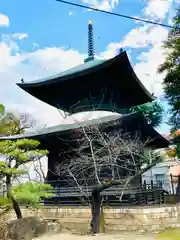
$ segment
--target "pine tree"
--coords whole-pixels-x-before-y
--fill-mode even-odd
[[[18,177],[26,173],[26,171],[19,169],[20,166],[31,161],[35,161],[43,156],[48,154],[47,150],[38,149],[40,142],[35,140],[25,139],[21,140],[12,141],[6,140],[0,142],[0,154],[5,157],[5,161],[0,161],[0,171],[1,179],[4,179],[7,195],[1,198],[0,204],[8,207],[12,206],[15,212],[18,219],[22,217],[21,211],[19,205],[23,204],[35,206],[39,203],[42,197],[48,197],[52,195],[46,191],[52,188],[49,185],[41,183],[30,182],[21,184],[13,185],[14,180]]]
[[[48,151],[40,149],[40,142],[36,140],[28,139],[22,139],[13,141],[7,140],[0,141],[0,154],[5,158],[0,161],[0,176],[2,192],[3,192],[5,187],[5,193],[0,198],[0,206],[7,208],[5,209],[13,208],[15,212],[18,219],[22,218],[22,215],[20,207],[21,204],[29,205],[34,207],[38,206],[42,198],[47,198],[53,196],[47,192],[53,188],[50,185],[31,181],[29,182],[18,184],[16,180],[19,177],[27,173],[23,170],[22,170],[21,166],[31,161],[37,161],[42,157],[48,154]],[[3,105],[0,105],[0,117],[1,115],[0,124],[0,134],[3,135],[19,134],[24,131],[23,127],[27,127],[28,125],[21,126],[21,121],[11,113],[6,113]]]

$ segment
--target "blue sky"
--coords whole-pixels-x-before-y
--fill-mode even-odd
[[[87,24],[89,19],[93,20],[95,39],[95,48],[97,57],[108,58],[115,56],[117,50],[121,47],[127,50],[132,64],[138,76],[149,91],[154,92],[159,97],[163,95],[162,83],[163,75],[157,75],[157,68],[159,64],[163,62],[164,54],[162,47],[163,41],[167,38],[168,30],[167,28],[145,24],[130,20],[73,7],[58,2],[54,0],[33,0],[29,1],[19,0],[13,1],[11,0],[1,1],[0,10],[0,83],[0,102],[5,104],[9,109],[16,109],[20,111],[28,111],[42,121],[48,124],[57,124],[66,121],[60,118],[62,117],[57,110],[43,103],[24,92],[15,85],[22,77],[26,81],[32,80],[53,74],[67,69],[82,63],[87,54]],[[91,0],[71,0],[76,3],[80,3],[101,9],[161,22],[168,24],[172,24],[172,18],[179,0]],[[160,131],[167,132],[168,128],[166,124],[162,124]],[[160,99],[166,108],[168,107],[166,103]]]

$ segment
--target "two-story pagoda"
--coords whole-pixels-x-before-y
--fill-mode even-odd
[[[88,39],[88,57],[83,64],[61,73],[42,79],[31,82],[23,82],[16,85],[33,96],[69,114],[73,114],[86,111],[104,110],[118,113],[121,109],[128,108],[150,102],[155,99],[146,89],[136,75],[130,63],[126,52],[121,50],[117,56],[108,60],[99,60],[94,58],[93,29],[92,22],[89,22],[88,27],[89,32]],[[54,173],[55,163],[63,161],[66,157],[59,153],[63,150],[67,151],[69,144],[68,140],[73,130],[96,124],[96,125],[105,124],[116,121],[116,129],[119,128],[134,134],[139,133],[142,141],[151,140],[148,147],[155,148],[163,148],[168,146],[168,141],[164,138],[149,124],[143,116],[137,113],[125,115],[113,115],[85,121],[81,124],[77,123],[71,124],[62,124],[48,128],[40,129],[35,132],[27,132],[21,135],[5,137],[0,139],[9,139],[13,140],[25,138],[30,138],[40,140],[41,146],[49,150],[48,161],[48,168],[47,181],[57,181],[58,177]]]

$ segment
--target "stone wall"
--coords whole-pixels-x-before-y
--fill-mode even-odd
[[[42,221],[38,218],[33,216],[34,217],[30,217],[19,219],[17,219],[9,221],[1,221],[0,224],[0,240],[9,240],[7,239],[16,240],[30,240],[33,238],[39,237],[40,236],[46,233],[48,233],[48,225],[46,221]]]
[[[125,208],[104,208],[104,215],[106,226],[106,232],[116,231],[120,231],[124,230],[129,231],[154,231],[163,229],[169,227],[180,227],[180,205],[176,205],[172,206],[143,207]],[[47,220],[48,221],[58,221],[63,229],[75,230],[76,231],[86,232],[89,230],[89,226],[91,219],[91,212],[89,208],[73,207],[45,207],[37,211],[33,211],[26,209],[22,209],[24,217],[31,216],[37,216]],[[12,219],[15,217],[13,211],[4,217],[7,219]]]

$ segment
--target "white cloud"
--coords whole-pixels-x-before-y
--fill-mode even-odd
[[[37,77],[42,77],[53,74],[56,72],[63,71],[82,63],[85,56],[77,51],[72,49],[57,48],[55,47],[49,48],[39,49],[35,51],[25,53],[21,52],[18,45],[15,41],[10,40],[8,41],[0,42],[0,73],[7,74],[11,74],[11,72],[16,72],[15,76],[18,75],[20,76],[19,81],[23,77],[25,81],[32,80]],[[18,79],[14,80],[17,81]]]
[[[88,4],[89,5],[94,8],[97,8],[101,10],[112,11],[112,9],[113,9],[118,5],[119,1],[120,0],[82,0],[83,2]]]
[[[143,26],[138,28],[132,29],[129,33],[124,39],[122,43],[122,46],[125,47],[138,48],[143,47],[143,48],[148,46],[150,44],[158,44],[165,40],[167,37],[167,29],[164,28],[160,26],[155,26],[145,25]]]
[[[15,33],[13,34],[2,34],[1,39],[2,37],[2,42],[6,42],[8,45],[11,41],[11,43],[15,43],[17,46],[16,42],[13,41],[16,40],[22,40],[26,38],[28,38],[28,34],[26,33]]]
[[[32,45],[33,49],[37,49],[39,46],[39,44],[37,43],[32,43]]]
[[[5,14],[0,13],[0,27],[3,26],[8,27],[9,25],[9,20],[8,16],[4,15]]]
[[[43,122],[49,124],[47,125],[54,124],[52,125],[58,124],[65,121],[62,116],[55,108],[49,106],[26,93],[14,84],[21,81],[22,77],[25,81],[33,80],[37,78],[45,77],[53,74],[59,72],[66,70],[80,64],[84,62],[85,55],[81,54],[77,51],[72,49],[55,48],[46,48],[37,50],[33,52],[27,53],[21,53],[19,47],[15,41],[9,40],[11,41],[0,42],[0,85],[1,83],[0,92],[0,102],[6,105],[10,109],[18,109],[22,112],[28,112],[35,116]],[[72,121],[72,119],[67,121]]]
[[[153,27],[149,27],[148,29],[144,29],[144,35],[142,31],[141,34],[141,39],[139,36],[137,30],[137,35],[133,35],[135,36],[131,39],[127,37],[129,43],[129,47],[135,47],[139,49],[139,48],[144,47],[149,47],[149,49],[139,54],[137,60],[139,60],[139,64],[138,62],[134,67],[136,73],[146,87],[149,91],[154,93],[156,96],[160,96],[163,92],[163,88],[162,83],[164,76],[164,74],[157,74],[157,70],[159,65],[163,63],[165,55],[165,53],[163,47],[163,43],[167,38],[168,34],[168,30],[160,26],[155,26]],[[124,40],[123,44],[127,47],[128,47],[127,41],[126,43]]]
[[[119,49],[122,47],[121,41],[120,43],[115,43],[111,42],[113,43],[108,44],[108,46],[107,46],[105,51],[100,53],[97,57],[96,55],[97,58],[102,59],[106,59],[113,58],[116,54],[117,56],[118,50]]]
[[[73,12],[71,11],[67,14],[70,16],[74,15],[73,14]]]
[[[15,42],[11,41],[7,43],[5,42],[0,42],[0,73],[3,73],[7,71],[18,64],[20,59],[19,50],[18,46]],[[17,53],[13,56],[12,57],[12,53],[15,53],[13,52]]]
[[[11,35],[12,38],[21,40],[25,38],[28,38],[28,34],[26,33],[16,33]]]
[[[72,49],[67,50],[62,48],[59,48],[54,47],[50,48],[40,49],[34,52],[22,55],[22,59],[23,61],[27,61],[33,66],[37,68],[36,66],[38,66],[37,76],[35,78],[45,77],[46,76],[59,72],[63,71],[76,66],[77,65],[82,64],[84,60],[84,56],[77,51]],[[29,80],[29,77],[27,77],[27,80]]]
[[[174,0],[148,0],[147,6],[145,7],[143,11],[145,16],[148,17],[155,19],[163,20],[171,9],[171,8],[173,1]]]
[[[157,69],[159,65],[163,63],[165,54],[164,53],[162,48],[162,44],[154,44],[152,48],[149,51],[141,53],[138,58],[139,58],[140,62],[135,65],[135,71],[137,75],[142,81],[143,83],[150,92],[155,94],[155,96],[159,96],[163,94],[163,88],[162,83],[164,76],[164,74],[157,74]]]

